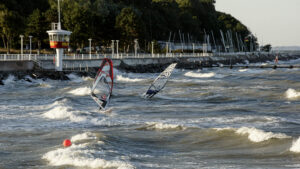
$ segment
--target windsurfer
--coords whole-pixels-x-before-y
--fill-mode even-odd
[[[103,103],[98,103],[101,104],[100,109],[99,107],[100,110],[105,108],[106,104],[107,104],[106,97],[104,94],[99,100]],[[98,98],[92,91],[91,95],[96,98]]]
[[[276,66],[278,63],[278,56],[276,56],[275,59],[274,63],[275,63]]]
[[[107,103],[106,99],[106,95],[103,95],[100,100],[103,102],[101,106],[104,108],[105,107]]]
[[[149,89],[146,94],[149,95],[154,95],[159,92],[157,90],[153,90]]]

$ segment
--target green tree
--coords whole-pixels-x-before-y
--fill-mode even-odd
[[[138,37],[141,47],[149,48],[147,44],[153,40],[168,40],[172,31],[172,39],[179,41],[178,30],[186,35],[188,34],[195,41],[203,41],[204,33],[205,29],[206,35],[213,32],[215,41],[220,44],[221,40],[220,29],[225,33],[231,32],[233,41],[236,44],[246,37],[251,34],[247,27],[231,15],[216,11],[215,6],[215,0],[63,0],[61,3],[61,14],[62,28],[72,31],[70,43],[72,47],[83,47],[88,44],[88,38],[92,38],[94,43],[103,43],[100,45],[106,45],[110,44],[112,39],[120,39],[120,46],[124,41],[126,45],[132,44],[134,39]],[[33,35],[35,41],[39,41],[39,48],[44,45],[43,41],[48,43],[48,38],[43,37],[46,30],[50,29],[50,22],[58,22],[57,0],[32,0],[28,1],[12,0],[0,1],[0,34],[2,41],[0,45],[7,48],[14,47],[19,43],[19,35],[26,29],[26,35]],[[257,38],[252,38],[254,42],[252,42],[253,46],[257,46]]]
[[[126,7],[128,8],[123,8],[119,15],[116,18],[116,27],[120,32],[122,39],[122,40],[126,41],[126,44],[129,45],[133,43],[134,39],[138,38],[141,36],[143,27],[143,23],[141,19],[141,15],[135,10],[130,7]]]
[[[93,33],[93,39],[98,42],[110,44],[110,40],[115,39],[119,39],[120,35],[118,31],[116,31],[115,26],[115,21],[116,17],[120,11],[120,6],[115,3],[111,0],[96,0],[93,4],[91,10],[92,14],[92,18],[90,26]]]
[[[88,39],[93,36],[93,31],[91,28],[91,18],[92,14],[90,9],[91,5],[90,1],[82,0],[64,0],[62,5],[63,11],[62,10],[63,20],[63,24],[66,30],[72,31],[71,38],[71,45],[74,47],[79,47],[83,48],[85,44],[89,43],[88,42]]]
[[[48,26],[45,26],[46,24],[45,18],[43,13],[38,9],[37,9],[33,11],[33,12],[29,17],[27,21],[28,25],[27,23],[26,35],[29,36],[29,35],[33,36],[33,40],[37,42],[38,46],[38,50],[40,51],[42,43],[43,40],[47,38],[47,33],[46,33]]]
[[[21,31],[22,27],[22,18],[16,12],[8,10],[4,5],[1,5],[0,8],[0,26],[2,38],[5,45],[7,49],[7,53],[10,53],[11,43],[12,43],[12,39],[18,36]]]
[[[272,48],[272,45],[271,44],[267,44],[267,45],[262,46],[261,50],[266,52],[270,52]]]

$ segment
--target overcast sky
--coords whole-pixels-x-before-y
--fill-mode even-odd
[[[300,0],[216,0],[216,10],[228,13],[232,15],[239,20],[249,28],[251,32],[259,38],[259,43],[265,44],[270,43],[274,46],[300,46]]]

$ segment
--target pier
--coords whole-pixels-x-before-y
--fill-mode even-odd
[[[257,53],[252,52],[252,53],[184,53],[154,54],[83,54],[67,54],[63,55],[62,71],[88,71],[93,68],[97,68],[100,64],[103,58],[108,58],[113,59],[114,67],[132,72],[153,72],[154,70],[161,71],[163,66],[174,62],[178,62],[178,68],[195,69],[206,67],[221,67],[221,66],[225,67],[258,68],[274,68],[274,65],[268,66],[236,66],[235,64],[259,63],[260,62],[273,61],[277,55],[270,53],[263,52]],[[45,71],[55,71],[55,54],[42,54],[38,55],[34,54],[0,54],[0,71],[23,71],[27,70],[32,71],[32,70]],[[287,60],[300,58],[300,54],[296,54],[290,55],[286,53],[284,54],[279,54],[279,62],[283,60]],[[275,68],[295,68],[300,66],[286,65],[279,65]]]

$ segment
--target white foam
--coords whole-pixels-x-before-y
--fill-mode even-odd
[[[215,73],[214,72],[206,73],[200,73],[188,72],[184,74],[185,76],[199,78],[208,78],[216,76],[215,75]]]
[[[195,119],[191,121],[196,124],[199,123],[215,123],[222,124],[226,126],[233,124],[246,124],[258,126],[265,125],[274,125],[280,121],[278,118],[267,116],[239,116],[235,117],[229,116],[228,117],[224,116],[219,116],[221,117],[208,117],[198,120]],[[216,111],[218,110],[220,109],[216,109]]]
[[[247,72],[249,70],[247,69],[240,69],[237,71],[242,72]]]
[[[174,124],[168,124],[157,122],[146,122],[147,126],[145,127],[149,130],[157,130],[155,129],[159,130],[174,129],[183,129],[184,131],[185,127],[180,126],[182,125]]]
[[[289,150],[296,153],[300,153],[300,137],[295,141],[294,141],[290,149]]]
[[[71,142],[76,142],[84,140],[92,140],[97,139],[97,137],[94,133],[88,132],[87,132],[80,134],[76,135],[71,138]]]
[[[13,83],[15,80],[15,76],[11,75],[9,75],[6,79],[2,81],[5,85],[7,85]]]
[[[80,112],[72,111],[72,109],[70,107],[61,105],[59,103],[55,102],[54,105],[56,104],[58,106],[55,106],[51,109],[43,114],[43,115],[45,118],[54,119],[65,119],[69,118],[72,122],[78,122],[85,121],[88,119],[85,117],[80,115]]]
[[[281,133],[278,133],[266,132],[262,130],[254,128],[243,127],[236,130],[237,135],[238,134],[244,135],[248,135],[248,139],[253,142],[262,142],[273,138],[282,139],[287,138],[291,138],[291,137]]]
[[[40,79],[32,79],[33,82],[39,85],[39,87],[44,88],[51,88],[54,87],[50,84],[49,83],[49,82],[44,81]]]
[[[142,79],[134,78],[124,77],[121,75],[117,75],[116,78],[117,81],[122,82],[139,82],[144,80],[146,79]]]
[[[88,76],[86,77],[82,77],[82,80],[85,81],[93,81],[94,79]]]
[[[295,99],[299,97],[300,97],[300,92],[297,92],[296,90],[289,88],[291,89],[288,89],[285,93],[286,98],[289,99]]]
[[[107,160],[100,158],[94,157],[95,154],[99,156],[105,156],[105,154],[104,150],[89,150],[87,144],[83,144],[77,145],[73,144],[73,145],[67,148],[62,148],[55,150],[49,152],[45,154],[42,158],[48,161],[51,166],[55,166],[70,165],[78,167],[102,168],[112,168],[125,169],[134,168],[132,165],[124,161],[116,160]]]
[[[229,127],[225,127],[227,128],[212,128],[218,132],[221,131],[229,131],[234,130],[236,129]]]
[[[45,88],[51,88],[53,86],[47,83],[39,83],[40,87]]]
[[[253,74],[257,74],[265,72],[265,70],[259,69],[239,69],[238,72],[241,73]]]
[[[55,106],[54,108],[50,110],[45,113],[44,112],[44,116],[50,119],[63,119],[68,117],[72,114],[69,112],[69,108],[68,107],[60,106]]]
[[[83,82],[82,78],[73,73],[69,74],[67,76],[72,82],[79,83]]]
[[[72,94],[78,96],[82,96],[89,95],[91,92],[91,88],[87,87],[80,87],[82,88],[78,88],[70,91],[67,93]]]

